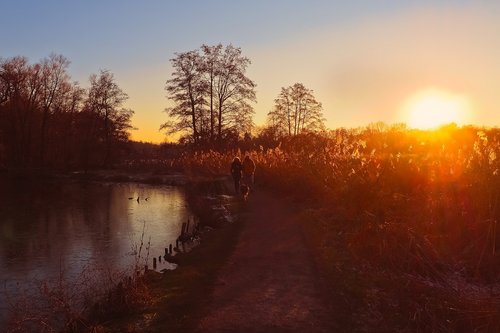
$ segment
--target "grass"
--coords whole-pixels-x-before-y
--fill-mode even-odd
[[[332,215],[330,211],[316,205],[303,203],[303,212],[299,218],[307,247],[311,251],[313,263],[320,277],[322,294],[326,296],[325,300],[333,310],[335,314],[339,332],[354,332],[359,325],[353,315],[358,312],[361,307],[366,284],[358,272],[352,256],[347,249],[343,235],[345,230],[339,222],[338,216]],[[324,235],[328,233],[328,239]]]
[[[323,287],[338,315],[339,327],[348,332],[500,332],[500,287],[497,282],[500,275],[500,230],[497,226],[500,216],[500,130],[450,127],[433,132],[411,131],[401,128],[348,130],[340,129],[322,135],[310,134],[283,139],[279,145],[269,148],[257,147],[248,152],[257,163],[256,179],[271,188],[294,196],[303,209],[302,226],[317,269],[323,277]],[[175,331],[189,331],[197,321],[213,286],[216,274],[235,245],[241,224],[229,224],[211,235],[192,253],[184,257],[178,270],[163,276],[152,274],[148,277],[155,302],[138,315],[135,322],[147,322],[152,332]],[[217,151],[187,152],[174,159],[146,161],[146,167],[167,172],[184,170],[187,175],[203,175],[210,177],[227,173],[232,158],[243,153],[237,150]],[[201,182],[191,190],[195,194],[209,190],[218,191],[218,184]],[[124,323],[119,328],[123,331],[141,331],[141,327]],[[202,203],[195,201],[194,206],[200,216],[208,215]],[[133,162],[132,167],[140,170],[142,164]]]
[[[283,139],[279,145],[267,148],[261,146],[247,152],[257,163],[256,179],[278,190],[295,196],[303,208],[310,208],[303,225],[319,271],[325,276],[325,285],[339,310],[346,331],[454,332],[469,331],[495,332],[500,330],[500,288],[496,282],[500,276],[500,230],[497,226],[500,216],[500,130],[449,126],[436,131],[413,131],[402,128],[371,128],[351,130],[340,129],[323,134],[309,134]],[[207,171],[213,174],[224,173],[233,157],[243,153],[234,150],[188,153],[167,162],[156,161],[175,170],[184,167],[192,174]]]

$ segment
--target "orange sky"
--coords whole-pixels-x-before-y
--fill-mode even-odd
[[[387,123],[408,122],[407,116],[402,111],[404,103],[413,95],[430,87],[469,100],[470,114],[467,119],[457,119],[457,123],[472,123],[477,125],[498,126],[500,117],[498,102],[500,79],[500,68],[498,61],[500,54],[500,22],[498,14],[481,7],[442,7],[415,8],[365,16],[339,24],[326,24],[309,31],[266,45],[239,45],[252,62],[247,75],[257,83],[256,125],[264,124],[267,112],[272,108],[273,102],[281,87],[301,82],[314,91],[318,100],[323,103],[327,124],[330,128],[363,126],[372,122],[383,121]],[[161,112],[168,104],[163,88],[171,70],[167,57],[163,63],[144,65],[116,78],[131,97],[127,105],[135,110],[134,125],[140,129],[132,133],[132,139],[158,142],[164,140],[163,134],[158,132],[159,124],[166,120],[166,114]]]
[[[125,106],[134,109],[132,139],[162,143],[166,136],[157,130],[168,117],[163,111],[169,104],[163,87],[171,74],[170,59],[178,52],[193,50],[204,44],[230,43],[239,47],[252,61],[247,74],[257,84],[256,125],[263,125],[280,89],[298,82],[313,90],[317,99],[323,103],[327,127],[357,127],[380,121],[387,123],[408,122],[412,111],[405,110],[409,101],[424,91],[435,91],[454,100],[467,101],[467,116],[455,119],[458,124],[498,126],[500,121],[499,99],[500,75],[500,2],[455,0],[342,1],[338,0],[272,0],[234,1],[220,0],[202,1],[196,0],[174,1],[152,0],[145,1],[121,0],[73,2],[20,0],[6,3],[2,8],[3,18],[0,22],[0,30],[10,32],[0,35],[0,57],[23,55],[36,62],[52,53],[62,54],[71,61],[69,72],[83,87],[88,87],[88,76],[105,68],[113,73],[118,84],[130,97]],[[444,100],[434,105],[452,105]],[[424,110],[428,115],[438,111]]]

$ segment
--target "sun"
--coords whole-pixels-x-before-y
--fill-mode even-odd
[[[419,92],[409,98],[404,106],[405,119],[409,126],[413,128],[426,129],[433,129],[445,124],[454,123],[458,125],[462,124],[466,121],[468,110],[468,103],[466,98],[460,95],[455,95],[448,92],[434,89],[428,89]]]

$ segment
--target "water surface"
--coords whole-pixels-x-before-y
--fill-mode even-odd
[[[1,179],[0,192],[0,277],[3,291],[0,295],[0,306],[6,303],[6,292],[15,295],[17,291],[36,281],[56,278],[61,274],[70,279],[78,277],[84,268],[96,266],[105,267],[112,271],[132,267],[138,260],[140,265],[144,265],[149,241],[149,266],[152,266],[152,258],[164,254],[164,248],[174,243],[180,232],[182,223],[192,218],[186,204],[184,193],[181,188],[130,183],[85,183],[73,181],[17,181]],[[142,239],[143,244],[140,261],[137,257]],[[162,263],[157,269],[166,268],[166,264]]]

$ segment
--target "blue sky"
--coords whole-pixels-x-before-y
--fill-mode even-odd
[[[496,88],[500,86],[500,56],[500,5],[484,1],[296,1],[290,0],[216,1],[49,1],[3,0],[0,27],[0,58],[23,55],[35,62],[53,52],[65,55],[71,62],[69,73],[85,87],[90,74],[106,68],[113,72],[118,83],[129,96],[128,106],[136,111],[133,121],[138,130],[133,133],[133,138],[158,142],[163,138],[157,127],[167,119],[162,111],[169,103],[165,96],[164,85],[170,74],[169,60],[175,53],[195,49],[202,44],[231,43],[241,48],[253,62],[247,74],[257,83],[256,123],[262,124],[280,88],[300,81],[313,90],[323,104],[329,127],[362,126],[374,121],[396,122],[405,120],[400,105],[415,92],[431,87],[443,90],[448,94],[465,95],[470,99],[474,114],[467,121],[496,127],[500,118]]]

